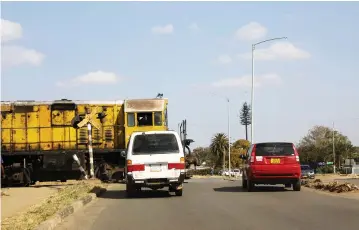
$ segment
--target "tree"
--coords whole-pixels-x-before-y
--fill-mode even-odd
[[[306,163],[315,162],[325,162],[334,160],[333,149],[333,132],[330,127],[320,126],[314,126],[308,133],[299,143],[297,147],[300,154],[301,161]],[[335,160],[338,166],[343,158],[347,158],[355,151],[353,146],[348,138],[336,130],[334,133],[335,154],[336,158]]]
[[[246,103],[248,102],[244,102],[244,104],[242,106],[240,113],[240,123],[245,126],[245,130],[246,140],[248,140],[248,126],[251,125],[251,111],[250,106]]]
[[[193,150],[193,154],[197,156],[200,163],[201,165],[204,162],[206,162],[207,165],[214,165],[216,163],[215,160],[214,158],[213,160],[213,155],[209,147],[198,147],[194,149]]]
[[[223,170],[225,167],[226,152],[228,152],[228,137],[223,133],[218,133],[213,136],[210,146],[210,149],[216,160],[216,166],[219,166],[220,164],[220,160],[222,157]]]
[[[232,148],[231,149],[231,157],[230,162],[231,160],[231,166],[234,168],[239,168],[242,164],[243,162],[241,158],[239,157],[243,154],[243,150],[242,149]]]
[[[232,144],[232,146],[233,148],[240,149],[244,150],[245,153],[249,148],[250,146],[250,142],[248,140],[240,139],[236,141]]]
[[[250,146],[250,142],[246,140],[242,139],[239,139],[232,144],[231,149],[231,166],[237,168],[241,166],[243,162],[240,156],[246,153],[248,150]]]

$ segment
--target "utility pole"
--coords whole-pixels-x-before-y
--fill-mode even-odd
[[[335,129],[334,122],[333,120],[332,133],[332,142],[333,158],[333,171],[335,175],[336,172],[336,160],[335,145]]]
[[[254,55],[255,45],[257,44],[252,44],[252,69],[251,86],[251,144],[255,143],[254,142],[254,87]]]
[[[229,168],[229,172],[230,174],[231,166],[231,141],[230,126],[230,103],[229,98],[227,98],[228,114],[228,149],[229,163],[228,170]]]

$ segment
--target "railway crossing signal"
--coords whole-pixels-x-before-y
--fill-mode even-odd
[[[96,129],[100,129],[101,127],[101,123],[97,120],[98,108],[99,107],[96,107],[90,112],[88,108],[84,119],[76,125],[80,128],[84,127],[86,125],[91,124],[92,127],[93,125]]]
[[[92,126],[96,128],[96,129],[100,129],[101,127],[101,123],[97,120],[98,112],[98,107],[96,107],[90,111],[90,109],[89,108],[85,109],[87,110],[86,113],[85,118],[76,125],[80,128],[81,128],[87,125],[88,129],[88,148],[89,152],[90,168],[90,177],[93,178],[94,178],[94,161],[93,156],[92,137]]]

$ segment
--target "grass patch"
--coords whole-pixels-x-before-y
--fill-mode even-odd
[[[31,230],[42,222],[46,220],[53,215],[59,210],[70,204],[74,201],[86,195],[93,189],[96,187],[105,188],[107,184],[103,184],[100,182],[94,182],[80,181],[82,182],[71,185],[65,187],[61,189],[56,193],[52,195],[42,202],[42,203],[34,205],[30,207],[25,211],[18,214],[14,216],[4,219],[1,224],[1,229],[6,230]]]

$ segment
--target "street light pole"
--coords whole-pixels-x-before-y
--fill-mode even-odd
[[[253,110],[254,94],[254,56],[255,44],[252,44],[252,77],[251,96],[251,142],[253,145],[254,141],[254,114]]]
[[[229,172],[230,174],[231,166],[231,143],[230,139],[231,141],[230,126],[230,103],[229,98],[226,98],[227,100],[228,117],[228,147],[229,163]]]
[[[333,172],[335,175],[336,171],[336,160],[335,145],[335,129],[334,122],[333,120],[332,135],[332,141],[333,157]]]
[[[254,109],[253,111],[254,107],[253,105],[254,99],[254,53],[256,45],[260,45],[259,44],[275,40],[278,40],[287,39],[287,37],[277,37],[279,38],[275,38],[264,40],[260,42],[253,44],[252,45],[252,78],[251,95],[251,142],[253,145],[254,141]]]
[[[231,166],[230,162],[231,156],[230,157],[231,144],[230,140],[231,136],[230,131],[230,99],[226,96],[223,97],[226,99],[227,103],[227,111],[228,127],[228,149],[229,165],[229,171],[231,170]],[[210,93],[214,96],[220,96],[212,92]],[[225,170],[225,164],[222,166],[224,167],[223,170]]]

